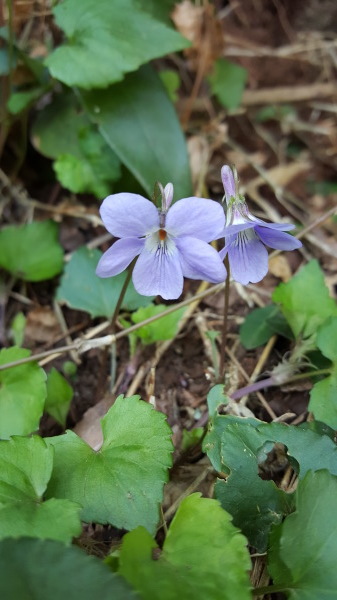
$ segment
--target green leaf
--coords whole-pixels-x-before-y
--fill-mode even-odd
[[[285,104],[283,105],[269,105],[262,108],[255,114],[255,119],[259,122],[264,122],[270,120],[282,121],[288,117],[293,117],[293,118],[297,116],[297,112],[294,107],[290,105]]]
[[[216,414],[219,406],[228,404],[229,400],[228,396],[225,393],[223,384],[217,384],[211,388],[208,394],[207,399],[208,411],[211,418]]]
[[[265,344],[275,333],[286,332],[282,334],[287,337],[292,335],[284,317],[280,312],[279,307],[272,304],[265,307],[253,310],[246,318],[240,329],[240,340],[244,347],[248,349],[252,349]],[[274,325],[274,320],[276,324],[276,329]]]
[[[111,190],[111,182],[119,178],[119,164],[115,162],[116,156],[112,154],[113,160],[110,160],[111,150],[106,154],[102,153],[87,159],[86,157],[82,158],[78,158],[70,154],[61,155],[54,163],[54,168],[57,178],[61,185],[74,193],[91,193],[98,198],[102,198],[108,195]],[[102,146],[105,145],[104,141],[101,137]]]
[[[66,423],[66,419],[73,396],[73,390],[65,378],[53,367],[47,377],[47,396],[45,406],[45,411],[49,413],[54,419],[64,427]]]
[[[167,478],[167,470],[171,463],[172,444],[170,438],[170,431],[163,414],[157,412],[148,404],[140,400],[137,395],[127,399],[120,395],[102,421],[103,436],[104,440],[102,448],[97,452],[91,448],[73,432],[69,431],[64,435],[47,439],[55,448],[54,470],[48,489],[48,497],[67,498],[81,504],[83,508],[82,519],[88,522],[109,523],[119,528],[131,529],[141,525],[154,533],[159,517],[159,504],[162,500],[163,484]]]
[[[240,104],[247,78],[247,70],[237,64],[235,64],[225,59],[221,58],[215,61],[213,72],[208,78],[212,92],[223,106],[228,109],[236,109]]]
[[[83,246],[73,253],[70,260],[67,264],[59,287],[57,291],[57,300],[67,303],[70,307],[90,313],[92,317],[104,316],[111,319],[126,277],[126,272],[111,278],[99,278],[95,272],[97,264],[102,254],[98,249],[91,250]],[[123,301],[122,307],[129,310],[134,310],[151,302],[152,297],[144,297],[137,293],[131,281]]]
[[[331,317],[319,328],[316,339],[317,346],[326,357],[330,359],[333,363],[332,371],[330,376],[316,383],[311,390],[310,395],[309,409],[314,415],[315,419],[324,422],[334,429],[337,429],[337,317]]]
[[[134,0],[100,0],[99,4],[89,0],[83,0],[80,4],[75,0],[66,0],[61,4],[55,6],[53,10],[57,24],[66,34],[68,41],[57,49],[47,58],[46,63],[53,76],[69,86],[78,86],[86,89],[102,87],[121,80],[126,73],[134,71],[141,65],[153,59],[186,47],[190,44],[176,31],[140,8],[139,4]]]
[[[109,194],[112,183],[120,177],[120,163],[116,155],[107,144],[102,136],[91,123],[89,119],[84,113],[75,96],[71,91],[56,95],[52,102],[39,113],[33,125],[32,132],[32,140],[34,145],[42,154],[55,159],[54,168],[58,179],[62,185],[75,193],[93,193],[96,197],[101,198]]]
[[[7,537],[29,536],[54,539],[65,542],[70,542],[73,536],[78,536],[81,532],[81,524],[79,516],[81,508],[78,504],[65,500],[52,499],[42,502],[44,493],[52,471],[53,457],[53,448],[47,446],[42,438],[35,436],[29,438],[14,437],[9,441],[0,441],[0,539]]]
[[[17,57],[14,53],[13,58],[13,62],[14,63],[10,64],[10,58],[8,48],[0,48],[0,76],[5,76],[9,74],[12,68],[12,71],[16,66],[17,61]]]
[[[162,20],[169,25],[173,25],[170,16],[176,3],[176,0],[161,0],[159,4],[157,0],[138,0],[138,5],[144,10],[152,15],[155,19]]]
[[[86,555],[83,551],[76,547],[65,547],[62,543],[52,540],[21,539],[17,540],[7,539],[0,542],[0,594],[3,599],[10,600],[65,600],[92,600],[96,598],[100,600],[135,600],[136,596],[119,576],[113,574],[103,562],[95,557]]]
[[[177,333],[179,322],[185,312],[185,308],[182,308],[148,325],[139,328],[134,334],[142,340],[144,344],[150,344],[159,341],[173,339]],[[144,308],[140,308],[132,314],[131,318],[134,323],[140,323],[146,319],[159,314],[167,309],[166,305],[158,304],[160,305],[150,305]]]
[[[46,396],[46,376],[44,370],[35,362],[29,363],[0,371],[0,438],[7,438],[13,435],[26,435],[38,429],[39,425],[39,421],[42,415]],[[30,356],[31,352],[26,349],[14,347],[0,350],[0,365],[9,363]]]
[[[334,363],[337,363],[337,317],[331,317],[319,328],[316,339],[316,344],[323,354]]]
[[[216,470],[229,476],[217,482],[215,492],[223,507],[232,514],[234,524],[239,527],[248,538],[251,544],[261,552],[265,550],[270,526],[280,522],[285,514],[291,511],[293,504],[292,496],[279,489],[273,481],[262,480],[258,473],[260,463],[264,461],[268,452],[273,448],[275,443],[284,444],[287,450],[286,455],[301,479],[309,469],[328,468],[332,473],[337,474],[337,448],[328,436],[318,434],[308,429],[303,429],[278,423],[266,424],[255,419],[218,415],[213,420],[212,428],[205,439],[204,448]]]
[[[152,198],[154,183],[160,180],[164,185],[171,180],[175,187],[175,199],[191,196],[192,192],[189,164],[185,140],[174,108],[168,97],[160,78],[149,65],[127,76],[123,82],[112,86],[105,90],[95,90],[81,95],[93,121],[97,124],[102,135],[121,161],[135,177],[146,191]]]
[[[337,510],[337,477],[332,476],[327,470],[308,472],[305,478],[299,483],[296,493],[296,512],[288,516],[273,534],[271,540],[272,544],[269,562],[269,570],[274,580],[274,584],[286,591],[292,600],[334,600],[336,596],[337,580],[337,574],[335,557],[337,552],[337,522],[334,517]]]
[[[181,447],[182,451],[185,451],[192,447],[196,445],[202,440],[204,433],[204,428],[202,427],[194,427],[196,428],[190,430],[184,429],[183,428],[182,434],[182,438]]]
[[[80,158],[79,140],[80,132],[89,126],[90,122],[72,91],[67,91],[63,90],[61,94],[55,94],[51,102],[38,113],[34,121],[31,132],[31,137],[33,145],[39,152],[48,157],[55,159],[62,154],[69,153]]]
[[[21,346],[23,343],[25,331],[26,321],[26,317],[22,312],[18,312],[14,317],[11,322],[10,329],[10,335],[14,342],[14,346]]]
[[[38,86],[26,91],[20,91],[12,93],[9,98],[7,104],[7,108],[11,114],[16,115],[28,108],[35,101],[43,95],[46,91],[46,86]]]
[[[329,292],[324,281],[324,274],[316,260],[312,260],[305,266],[289,281],[278,285],[274,292],[272,297],[274,301],[281,304],[281,309],[293,332],[296,337],[300,336],[307,338],[315,334],[318,328],[325,320],[331,316],[337,315],[337,306],[334,300],[329,296]]]
[[[316,383],[313,387],[310,393],[310,400],[308,408],[314,415],[315,419],[323,422],[336,429],[337,427],[337,365],[330,376]]]
[[[153,561],[153,553],[158,545],[143,528],[139,528],[125,535],[120,553],[120,573],[139,591],[143,600],[175,600],[179,597],[188,600],[247,600],[251,597],[249,591],[250,587],[247,572],[250,567],[250,561],[245,539],[232,524],[228,515],[215,500],[201,498],[198,492],[183,500],[172,522],[161,553],[158,559]]]
[[[63,267],[63,251],[58,241],[58,227],[56,223],[50,220],[40,222],[34,222],[24,225],[18,226],[14,225],[3,228],[0,232],[0,266],[10,272],[15,276],[30,281],[40,281],[52,278],[61,272]]]
[[[161,80],[164,85],[168,95],[172,102],[175,103],[178,99],[178,90],[180,86],[181,82],[179,75],[176,71],[170,69],[166,69],[159,72],[159,76]]]

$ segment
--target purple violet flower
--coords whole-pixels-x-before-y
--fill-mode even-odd
[[[231,273],[234,280],[244,285],[250,282],[255,283],[261,280],[268,272],[268,253],[265,245],[275,249],[284,250],[293,250],[301,247],[302,243],[292,236],[284,232],[292,229],[296,226],[291,224],[275,223],[268,223],[253,216],[248,209],[244,197],[239,195],[238,188],[237,170],[226,165],[221,168],[221,175],[224,188],[227,207],[226,224],[221,237],[225,237],[225,246],[219,253],[222,259],[228,254]]]
[[[221,206],[213,200],[195,197],[186,198],[178,201],[170,208],[173,196],[173,185],[169,182],[162,191],[162,207],[158,210],[152,202],[139,195],[131,193],[121,193],[108,196],[102,203],[100,212],[104,225],[111,234],[120,238],[101,257],[95,273],[101,277],[110,277],[118,274],[125,270],[135,257],[139,255],[132,276],[135,289],[144,296],[159,295],[166,299],[176,299],[181,295],[183,288],[183,276],[217,283],[226,280],[226,270],[218,253],[208,243],[220,236],[225,224],[225,217]]]

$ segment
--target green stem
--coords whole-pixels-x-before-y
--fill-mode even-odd
[[[271,387],[275,387],[293,382],[298,380],[305,379],[318,375],[329,374],[331,373],[331,368],[327,368],[304,373],[301,373],[288,378],[281,381],[272,375],[266,379],[257,381],[237,390],[230,395],[233,400],[238,400],[245,396],[258,391],[264,389]]]
[[[227,275],[225,288],[224,295],[224,306],[223,321],[221,341],[220,353],[219,375],[218,380],[219,382],[223,382],[224,375],[225,357],[225,352],[227,339],[228,319],[229,296],[230,288],[230,267],[229,265],[228,254],[225,258],[225,264],[227,271]]]
[[[301,373],[293,376],[286,381],[286,383],[288,383],[299,380],[320,375],[327,374],[331,374],[332,369],[331,367],[329,368],[325,368],[317,370],[304,373]]]
[[[127,275],[120,293],[114,312],[111,320],[112,326],[112,331],[115,332],[115,327],[117,318],[123,301],[129,284],[131,279],[132,274],[136,259],[134,259],[128,268]]]

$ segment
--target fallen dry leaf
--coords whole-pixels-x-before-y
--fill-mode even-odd
[[[223,40],[223,31],[221,21],[219,21],[215,13],[215,7],[207,2],[202,6],[196,6],[189,0],[184,0],[182,3],[176,4],[172,13],[171,17],[178,31],[187,39],[191,42],[191,47],[184,50],[185,55],[190,59],[190,65],[193,70],[199,69],[199,63],[203,63],[203,70],[206,74],[212,67],[214,62],[222,53],[224,43]]]
[[[27,316],[25,331],[25,342],[29,345],[33,342],[38,342],[42,343],[51,342],[62,333],[59,323],[53,311],[48,306],[40,306],[30,310]]]
[[[284,282],[290,281],[292,274],[287,258],[283,255],[277,255],[269,259],[269,270],[274,276],[279,278]]]

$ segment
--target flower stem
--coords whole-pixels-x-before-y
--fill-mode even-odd
[[[244,387],[237,390],[230,395],[233,400],[238,400],[244,396],[262,389],[274,386],[282,385],[276,378],[272,376],[270,377],[250,384]],[[290,383],[295,381],[312,377],[319,375],[328,374],[332,373],[330,368],[325,368],[323,369],[298,374],[288,378],[283,381],[282,380],[282,384]]]
[[[115,327],[117,318],[123,301],[129,284],[131,279],[132,274],[136,259],[134,259],[128,268],[126,277],[119,296],[111,321],[112,325],[112,331],[115,332]]]
[[[227,275],[225,288],[224,295],[224,305],[223,322],[221,340],[220,353],[219,376],[218,378],[219,382],[222,382],[224,377],[225,353],[226,344],[227,340],[228,316],[229,299],[230,285],[230,267],[229,265],[228,254],[225,258],[225,264],[227,271]]]

